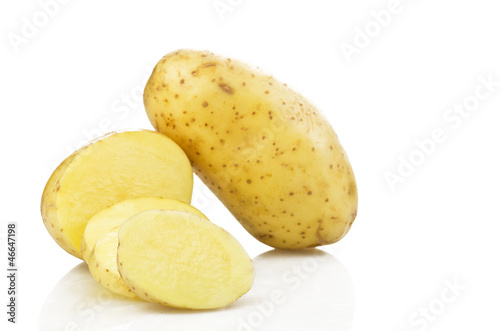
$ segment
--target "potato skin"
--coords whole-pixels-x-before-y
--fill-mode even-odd
[[[350,163],[331,126],[315,107],[304,98],[273,78],[236,61],[205,52],[186,50],[179,50],[165,56],[158,62],[145,88],[144,101],[148,116],[155,129],[165,134],[181,146],[191,161],[195,172],[224,204],[247,231],[260,241],[275,248],[296,249],[334,243],[344,237],[356,217],[357,209],[357,187]]]

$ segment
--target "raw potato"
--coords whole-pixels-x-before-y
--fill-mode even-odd
[[[82,239],[82,252],[85,260],[88,264],[89,270],[92,276],[103,286],[115,293],[132,298],[138,298],[123,281],[117,267],[118,229],[128,219],[140,213],[145,211],[158,209],[180,211],[188,212],[201,217],[208,221],[205,215],[192,206],[177,200],[162,198],[140,198],[127,200],[113,205],[97,213],[88,223]]]
[[[223,307],[235,301],[252,287],[254,276],[253,263],[238,241],[223,229],[204,219],[191,213],[179,211],[152,210],[141,213],[127,220],[120,228],[118,236],[119,240],[117,261],[120,274],[130,289],[143,299],[178,308],[197,309],[210,309]]]
[[[294,249],[334,243],[342,238],[349,230],[357,214],[357,188],[351,165],[332,127],[313,105],[285,85],[239,62],[205,52],[181,50],[164,56],[156,66],[145,88],[144,101],[148,116],[155,129],[167,135],[182,147],[192,162],[195,172],[251,234],[264,243],[277,248]]]
[[[90,255],[87,260],[90,273],[100,284],[115,293],[131,298],[138,298],[123,281],[119,273],[117,266],[117,257],[118,235],[119,226],[101,236],[95,245]]]
[[[57,243],[70,254],[82,259],[80,243],[86,224],[95,213],[112,204],[126,199],[152,196],[172,198],[189,203],[191,198],[193,184],[192,171],[189,161],[179,146],[162,134],[145,130],[116,133],[104,137],[77,151],[66,159],[55,171],[49,180],[43,192],[41,208],[42,216],[46,228]]]
[[[89,221],[85,229],[81,242],[81,250],[84,260],[88,262],[91,252],[99,238],[112,229],[124,223],[127,219],[144,211],[155,209],[161,209],[183,211],[190,212],[201,217],[206,218],[200,211],[190,205],[180,201],[166,198],[156,198],[141,198],[126,200],[115,204],[96,213]]]

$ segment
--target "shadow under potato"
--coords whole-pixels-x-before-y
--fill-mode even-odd
[[[41,311],[39,321],[39,331],[87,331],[102,330],[119,331],[168,330],[246,331],[259,330],[293,330],[306,329],[348,331],[351,327],[354,311],[354,297],[352,283],[348,272],[339,260],[328,253],[317,249],[305,249],[296,251],[271,250],[254,258],[256,277],[252,289],[237,301],[225,308],[214,310],[184,310],[171,308],[152,303],[121,297],[111,292],[97,283],[89,273],[85,263],[81,263],[67,273],[59,282],[46,299]]]

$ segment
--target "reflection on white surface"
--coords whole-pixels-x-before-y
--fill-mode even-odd
[[[343,265],[331,255],[319,250],[312,249],[298,252],[278,251],[274,250],[261,254],[255,258],[256,279],[252,289],[235,303],[224,309],[205,311],[194,311],[173,309],[156,304],[122,298],[102,287],[90,276],[85,263],[80,264],[63,277],[45,301],[40,315],[39,330],[44,331],[84,331],[105,330],[109,331],[178,330],[234,331],[301,330],[326,330],[345,331],[350,330],[354,311],[354,300],[353,289],[349,274]]]

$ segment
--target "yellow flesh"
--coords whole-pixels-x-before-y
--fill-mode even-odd
[[[95,245],[94,249],[87,260],[90,273],[100,284],[115,293],[131,298],[138,298],[128,287],[123,281],[119,273],[117,266],[117,256],[118,234],[119,227],[117,227],[102,235]]]
[[[110,135],[78,151],[63,162],[48,182],[42,198],[42,214],[46,228],[59,245],[72,255],[81,258],[80,243],[86,224],[95,213],[110,205],[123,200],[141,197],[164,197],[176,199],[189,203],[192,191],[192,169],[186,156],[176,144],[163,135],[150,131],[131,131]]]
[[[253,263],[238,241],[224,230],[200,217],[186,212],[157,210],[143,212],[126,221],[119,230],[118,267],[123,279],[130,289],[143,299],[179,308],[198,309],[209,309],[223,307],[235,301],[250,289],[254,278]]]
[[[107,232],[116,227],[119,226],[129,218],[135,215],[148,210],[157,209],[184,211],[206,218],[203,214],[195,208],[190,205],[180,201],[164,198],[138,198],[123,201],[104,209],[93,216],[88,223],[85,229],[81,242],[81,250],[84,260],[88,262],[88,258],[98,239]]]
[[[273,78],[265,75],[239,62],[204,52],[182,50],[167,55],[157,64],[149,80],[144,93],[144,101],[149,119],[157,130],[167,135],[180,145],[191,160],[195,172],[251,234],[261,241],[273,247],[291,249],[328,244],[338,241],[347,233],[357,214],[357,189],[351,165],[332,128],[315,107],[304,98]]]

